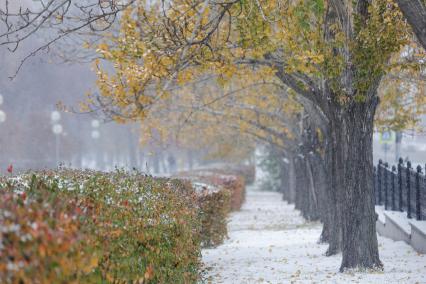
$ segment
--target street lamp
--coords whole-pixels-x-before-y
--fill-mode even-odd
[[[5,112],[1,110],[0,111],[0,124],[1,124],[5,122],[7,117]],[[3,97],[0,93],[0,107],[3,103]],[[2,144],[1,142],[0,144]]]
[[[0,110],[0,123],[4,123],[5,122],[7,117],[6,118],[6,113],[4,111]],[[0,106],[2,105],[4,100],[3,101],[3,97],[0,93]]]
[[[54,123],[58,122],[61,118],[61,116],[60,112],[56,111],[52,111],[51,116],[51,121]]]
[[[60,135],[61,135],[63,131],[63,127],[62,126],[59,122],[61,118],[61,114],[57,111],[53,111],[51,114],[51,121],[53,125],[52,127],[52,131],[55,135],[55,143],[56,141],[55,154],[56,163],[58,166],[59,162],[59,157]]]
[[[56,125],[53,125],[52,130],[55,135],[60,135],[62,133],[63,129],[62,125],[58,124],[54,124]]]
[[[1,110],[0,111],[0,123],[4,123],[5,122],[7,117],[5,112]]]
[[[93,130],[91,133],[91,137],[96,140],[97,138],[98,140],[100,136],[100,132],[97,130]]]
[[[95,120],[92,120],[91,124],[92,128],[93,128],[91,133],[91,137],[96,140],[97,139],[100,137],[100,133],[98,129],[100,125],[100,124],[99,120],[93,119]]]
[[[91,122],[92,129],[91,134],[92,139],[97,140],[100,138],[100,132],[98,128],[100,127],[100,121],[96,119],[93,119]],[[96,166],[98,169],[100,165],[98,165],[99,159],[99,151],[98,147],[95,147],[95,160]]]
[[[99,120],[95,119],[93,119],[91,123],[92,127],[95,128],[99,128],[100,124]]]

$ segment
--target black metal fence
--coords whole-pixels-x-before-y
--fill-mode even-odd
[[[404,165],[403,159],[400,159],[398,165],[390,167],[387,163],[383,163],[381,159],[378,165],[374,169],[374,177],[375,201],[376,205],[384,205],[386,210],[392,210],[396,211],[407,212],[407,217],[412,218],[414,217],[418,220],[426,220],[426,177],[420,165],[415,169],[413,169],[409,161]]]

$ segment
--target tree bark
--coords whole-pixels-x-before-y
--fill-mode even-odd
[[[295,199],[294,203],[295,205],[295,209],[301,211],[302,215],[304,215],[303,207],[304,197],[303,192],[305,187],[303,181],[305,181],[301,178],[300,173],[301,175],[301,169],[304,167],[300,164],[302,163],[302,159],[300,157],[296,157],[294,160],[294,164],[295,182]]]
[[[326,164],[330,166],[330,185],[327,189],[327,199],[330,204],[327,217],[328,240],[329,246],[326,252],[326,256],[330,256],[338,254],[341,250],[342,236],[342,228],[341,209],[342,207],[338,198],[338,190],[344,188],[343,177],[341,173],[343,169],[339,161],[339,158],[342,154],[342,150],[340,140],[340,135],[342,134],[339,130],[341,127],[340,117],[336,116],[329,120],[329,129],[328,136],[329,143],[326,155]]]
[[[286,200],[290,203],[295,203],[296,189],[296,184],[295,163],[295,159],[293,156],[289,156],[288,158],[289,162],[289,167],[288,165],[289,172],[288,170],[289,187],[289,191],[288,200]]]
[[[396,0],[396,1],[407,21],[409,23],[423,48],[426,49],[426,2],[422,2],[422,0]]]
[[[288,164],[283,161],[279,164],[279,170],[280,186],[281,192],[284,200],[289,202],[290,200],[290,191],[289,172],[289,164]],[[283,154],[281,160],[282,160],[286,157]]]
[[[157,153],[155,153],[151,158],[153,170],[155,174],[158,174],[160,171],[160,164],[159,157]]]
[[[318,243],[328,243],[330,246],[327,251],[326,255],[333,255],[340,252],[341,235],[340,226],[340,221],[336,218],[340,215],[337,214],[337,200],[332,187],[331,170],[331,155],[332,151],[330,142],[326,141],[325,146],[325,155],[315,157],[314,177],[316,177],[315,181],[316,185],[315,186],[318,190],[318,209],[320,213],[320,218],[323,225],[323,229]]]
[[[136,141],[132,132],[132,129],[129,128],[128,131],[128,137],[127,135],[128,140],[127,143],[128,141],[129,160],[129,169],[138,169],[137,158],[137,154],[136,147],[140,146],[138,145],[137,145]]]
[[[326,240],[329,245],[325,254],[326,256],[330,256],[338,254],[341,250],[342,236],[342,232],[341,219],[339,214],[340,212],[337,202],[329,207],[329,211],[327,217],[327,221],[324,225],[323,232],[326,235],[321,235],[322,239],[327,238]],[[336,195],[329,201],[334,202],[336,201]],[[332,194],[332,192],[329,193]]]
[[[333,150],[335,154],[333,163],[336,171],[337,195],[341,208],[342,242],[342,258],[341,271],[352,268],[369,268],[373,269],[382,268],[382,264],[379,258],[376,230],[376,217],[374,205],[373,174],[372,140],[374,113],[378,102],[368,100],[364,102],[353,102],[340,112],[341,116],[338,122],[339,116],[333,118],[333,125],[337,148]]]
[[[314,181],[312,165],[309,158],[305,157],[306,161],[305,165],[306,165],[307,186],[308,192],[307,190],[308,198],[308,209],[307,207],[308,213],[307,211],[308,220],[313,221],[319,220],[320,212],[319,213],[318,200],[318,189]]]

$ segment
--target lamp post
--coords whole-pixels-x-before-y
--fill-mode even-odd
[[[97,139],[100,137],[100,133],[98,129],[100,125],[100,124],[99,120],[93,119],[95,120],[92,120],[91,124],[92,128],[91,137],[96,140]]]
[[[0,125],[4,123],[5,122],[7,117],[5,112],[0,109]],[[3,103],[3,97],[0,93],[0,107]],[[0,145],[2,144],[0,140]]]
[[[7,117],[5,112],[1,110],[0,111],[0,123],[4,123],[5,122]]]
[[[60,135],[61,135],[63,131],[63,127],[62,126],[59,122],[61,118],[61,116],[59,112],[57,111],[53,111],[51,114],[51,121],[53,126],[52,127],[52,131],[55,135],[55,153],[56,165],[60,164],[59,163],[60,145]]]
[[[100,130],[99,132],[100,121],[96,119],[93,119],[91,122],[92,129],[91,134],[92,139],[96,141],[97,140],[100,138]],[[100,163],[99,162],[99,150],[97,146],[95,146],[95,160],[96,168],[99,170]],[[99,163],[99,165],[97,164]]]
[[[5,112],[0,109],[0,123],[4,123],[5,122],[7,117]],[[3,103],[3,97],[0,93],[0,107]]]

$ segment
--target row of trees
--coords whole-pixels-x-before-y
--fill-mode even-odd
[[[190,137],[187,128],[199,139],[209,142],[213,134],[217,141],[234,145],[234,140],[262,141],[275,146],[290,162],[288,172],[305,169],[309,176],[301,183],[291,177],[288,198],[294,198],[298,207],[307,206],[302,212],[319,212],[324,228],[322,239],[330,244],[328,254],[342,253],[341,271],[347,268],[381,268],[375,228],[376,218],[373,201],[373,185],[372,138],[375,116],[379,102],[379,87],[384,77],[395,72],[399,75],[423,70],[424,49],[415,47],[400,56],[400,51],[411,44],[411,30],[416,34],[420,44],[425,47],[424,36],[426,3],[422,0],[356,0],[296,0],[292,1],[232,0],[218,2],[206,0],[176,1],[133,1],[119,6],[113,1],[107,2],[106,13],[89,13],[84,15],[98,15],[95,21],[99,26],[91,27],[90,17],[81,19],[94,31],[110,27],[111,16],[123,11],[118,31],[105,35],[102,44],[92,45],[104,62],[96,61],[99,95],[90,95],[86,108],[93,110],[102,110],[104,114],[119,121],[143,121],[148,128],[144,134],[154,132],[167,137],[174,129],[174,135]],[[395,113],[385,114],[385,121],[400,114],[398,103],[406,106],[406,94],[411,101],[410,113],[421,114],[418,106],[424,104],[424,95],[419,89],[408,93],[400,92],[393,96]],[[7,32],[0,36],[7,43],[17,44],[26,38],[20,35],[21,30],[9,24]],[[59,8],[48,14],[49,18],[64,19],[68,10]],[[398,127],[404,127],[417,120],[410,115],[405,121],[398,119]],[[25,15],[24,25],[29,28],[36,20],[31,13]],[[319,187],[313,177],[318,175],[324,178]],[[52,7],[61,7],[59,1],[50,0]],[[73,28],[60,31],[68,35]],[[46,5],[41,14],[51,11]],[[92,5],[104,12],[102,6]]]

